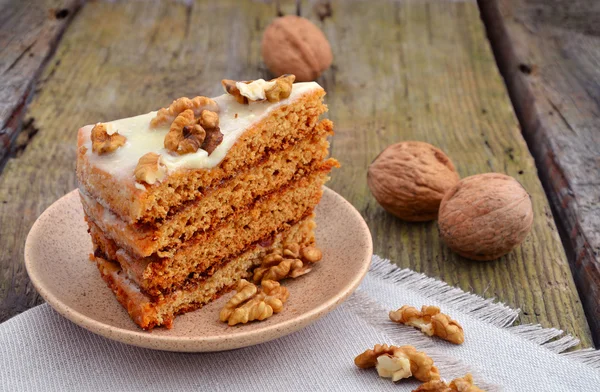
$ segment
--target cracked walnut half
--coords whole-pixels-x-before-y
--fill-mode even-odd
[[[251,321],[257,320],[261,321],[270,317],[275,313],[279,313],[283,310],[283,306],[289,297],[289,291],[277,282],[269,280],[266,280],[261,283],[261,289],[243,278],[238,284],[236,288],[237,293],[229,300],[221,311],[219,317],[222,322],[227,322],[230,327],[240,323],[245,324]]]
[[[109,134],[106,124],[98,123],[93,127],[91,131],[92,151],[97,154],[101,155],[113,152],[118,148],[124,145],[127,140],[125,136],[121,135],[117,132]]]
[[[140,158],[134,171],[134,175],[137,181],[146,183],[151,185],[163,179],[166,174],[166,169],[161,161],[161,157],[159,154],[151,152],[144,155]]]
[[[296,278],[305,274],[311,271],[311,264],[321,261],[322,253],[318,248],[311,246],[302,247],[296,243],[294,244],[288,244],[284,245],[283,250],[278,249],[273,251],[264,257],[260,266],[254,270],[253,280],[256,285],[262,281],[269,280],[279,281],[288,278]]]
[[[435,367],[432,359],[424,353],[416,350],[415,347],[409,345],[400,347],[376,344],[373,349],[367,350],[355,358],[355,365],[363,369],[375,367],[380,377],[391,378],[394,382],[404,378],[415,377],[418,381],[427,382],[433,380],[438,380],[440,377],[438,369]]]
[[[448,315],[441,313],[439,308],[434,306],[423,306],[421,311],[408,305],[404,305],[399,310],[389,312],[389,317],[392,321],[403,324],[415,327],[429,336],[436,336],[455,344],[462,344],[464,341],[464,332],[462,326],[456,321],[450,318]]]
[[[467,375],[461,378],[457,378],[453,380],[448,385],[446,382],[439,380],[435,380],[424,383],[412,392],[486,392],[473,384],[473,379],[471,374],[467,374]]]
[[[223,79],[222,84],[226,92],[234,97],[239,104],[248,104],[252,102],[260,101],[277,102],[290,96],[292,89],[292,85],[295,79],[294,75],[287,74],[268,81],[261,79],[249,81],[238,81]]]
[[[150,123],[151,129],[170,123],[168,132],[164,139],[164,147],[171,152],[181,155],[197,152],[199,149],[206,150],[209,156],[223,140],[223,135],[220,130],[218,113],[220,109],[216,101],[202,96],[198,96],[192,99],[185,97],[178,98],[167,108],[160,109]]]
[[[192,110],[195,117],[200,117],[203,110],[207,110],[218,113],[220,110],[217,102],[210,98],[202,96],[198,96],[192,99],[185,97],[179,98],[173,101],[169,107],[160,109],[150,123],[151,128],[155,128],[164,125],[172,123],[178,115],[186,110]]]

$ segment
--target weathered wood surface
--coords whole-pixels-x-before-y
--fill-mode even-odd
[[[576,283],[587,314],[596,344],[600,344],[600,69],[598,65],[600,58],[600,2],[592,0],[579,0],[571,2],[523,0],[481,1],[482,10],[501,70],[507,84],[525,136],[538,165],[539,174],[547,192],[565,244]]]
[[[314,7],[309,2],[301,4],[300,12],[320,25],[332,44],[335,65],[318,80],[328,91],[327,100],[336,131],[332,146],[333,154],[344,163],[328,184],[361,210],[373,234],[375,253],[393,260],[400,266],[412,268],[487,297],[493,297],[524,310],[519,321],[559,327],[580,338],[584,347],[591,343],[587,325],[549,207],[485,35],[476,1],[411,1],[339,1],[329,7]],[[6,318],[37,300],[28,282],[22,266],[23,243],[29,227],[44,208],[74,187],[75,131],[82,124],[143,113],[183,95],[219,94],[221,77],[248,79],[268,76],[260,57],[260,40],[263,29],[278,12],[295,13],[295,3],[277,4],[232,1],[183,3],[88,3],[70,26],[40,82],[39,91],[27,111],[26,122],[38,130],[19,156],[10,160],[0,178],[0,247],[2,315]],[[451,253],[440,241],[435,223],[407,224],[384,212],[369,193],[366,183],[367,166],[383,148],[394,142],[413,139],[428,141],[445,150],[453,159],[462,176],[491,171],[505,172],[516,177],[532,195],[536,216],[533,231],[523,246],[502,260],[486,263],[470,262]]]
[[[54,50],[56,44],[65,28],[74,14],[84,0],[1,0],[0,5],[0,168],[9,152],[15,138],[20,129],[24,109],[28,100],[31,96],[33,84],[42,66]]]

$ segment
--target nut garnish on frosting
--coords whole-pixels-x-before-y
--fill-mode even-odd
[[[415,347],[409,345],[400,347],[376,344],[374,347],[357,356],[354,361],[356,366],[363,369],[375,367],[380,377],[391,378],[394,382],[404,378],[413,377],[420,381],[425,382],[440,379],[439,371],[434,365],[433,360],[424,353],[416,350]]]
[[[161,158],[159,154],[151,152],[144,155],[140,158],[136,167],[134,173],[136,180],[141,182],[145,182],[151,185],[158,181],[162,180],[166,174],[166,169],[162,164],[160,158]]]
[[[195,152],[198,150],[204,141],[206,134],[206,132],[196,121],[193,110],[187,109],[177,115],[177,116],[172,123],[168,132],[164,140],[164,147],[167,149],[180,155]]]
[[[284,303],[288,300],[289,295],[289,291],[277,282],[267,280],[262,282],[262,286],[260,291],[257,286],[243,279],[238,284],[236,288],[237,293],[229,300],[221,311],[219,317],[222,322],[227,322],[230,327],[240,323],[245,324],[251,321],[257,320],[261,321],[270,317],[275,313],[282,312]]]
[[[96,154],[101,155],[115,151],[118,148],[124,145],[127,140],[125,136],[121,135],[117,132],[109,134],[106,124],[98,123],[93,128],[91,132],[92,150]]]
[[[399,309],[395,311],[390,311],[389,317],[392,321],[415,327],[424,333],[430,336],[436,336],[455,344],[462,344],[464,341],[464,332],[462,326],[456,321],[450,318],[448,315],[441,313],[439,308],[435,306],[423,306],[421,311],[408,305],[404,305]]]
[[[288,74],[268,81],[261,79],[250,81],[238,81],[223,79],[222,84],[226,92],[234,97],[239,104],[249,104],[249,102],[267,101],[273,103],[289,97],[292,90],[292,85],[296,76]]]
[[[168,124],[174,121],[179,114],[188,109],[193,111],[196,117],[200,116],[203,110],[207,110],[218,113],[220,110],[218,104],[213,99],[202,96],[198,96],[190,100],[188,97],[182,97],[174,100],[168,108],[161,108],[157,113],[150,123],[151,128],[155,128],[159,126]]]
[[[207,151],[209,156],[223,140],[223,135],[220,131],[219,124],[219,117],[218,112],[202,108],[206,106],[195,106],[194,102],[201,102],[201,99],[206,97],[197,97],[192,100],[185,98],[181,98],[175,101],[168,110],[166,110],[164,118],[168,118],[172,113],[176,113],[179,109],[187,108],[178,113],[171,123],[169,130],[164,140],[164,147],[169,150],[180,155],[197,152],[200,149]],[[156,120],[160,116],[160,112],[152,121]]]

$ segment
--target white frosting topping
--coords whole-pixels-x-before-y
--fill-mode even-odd
[[[196,152],[182,155],[175,154],[164,148],[164,139],[169,129],[169,124],[156,128],[150,129],[150,121],[157,114],[155,112],[105,123],[109,134],[117,132],[127,138],[125,145],[111,153],[103,155],[99,155],[92,152],[91,140],[90,136],[93,124],[82,128],[86,140],[85,144],[89,161],[93,165],[117,178],[129,177],[134,180],[134,171],[140,157],[149,152],[154,152],[161,155],[161,162],[170,173],[179,169],[209,169],[215,167],[221,162],[243,132],[250,126],[263,118],[276,108],[290,103],[307,93],[321,88],[316,82],[294,83],[289,97],[276,103],[260,102],[251,102],[247,105],[237,103],[232,95],[226,94],[214,98],[220,108],[219,116],[220,130],[223,135],[223,140],[209,157],[206,151],[200,149]],[[264,96],[264,89],[258,84],[249,88],[249,92],[262,89]]]
[[[239,90],[241,95],[246,97],[252,101],[260,101],[266,99],[265,91],[273,87],[277,82],[273,81],[268,82],[263,79],[259,79],[248,83],[240,82],[236,82],[236,86]]]

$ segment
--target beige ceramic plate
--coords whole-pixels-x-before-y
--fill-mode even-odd
[[[29,233],[25,247],[25,264],[32,282],[43,298],[58,312],[75,323],[97,334],[128,344],[160,350],[197,352],[234,349],[269,341],[299,330],[332,310],[349,296],[357,287],[369,268],[372,252],[372,241],[368,227],[353,206],[336,193],[326,188],[323,197],[317,208],[317,242],[323,253],[323,260],[308,274],[298,279],[286,281],[291,294],[283,312],[263,321],[230,328],[218,320],[219,311],[232,294],[228,294],[199,310],[177,317],[171,330],[158,328],[150,332],[143,331],[134,324],[101,278],[94,263],[89,261],[88,256],[92,249],[77,191],[73,191],[50,206],[37,220]]]

